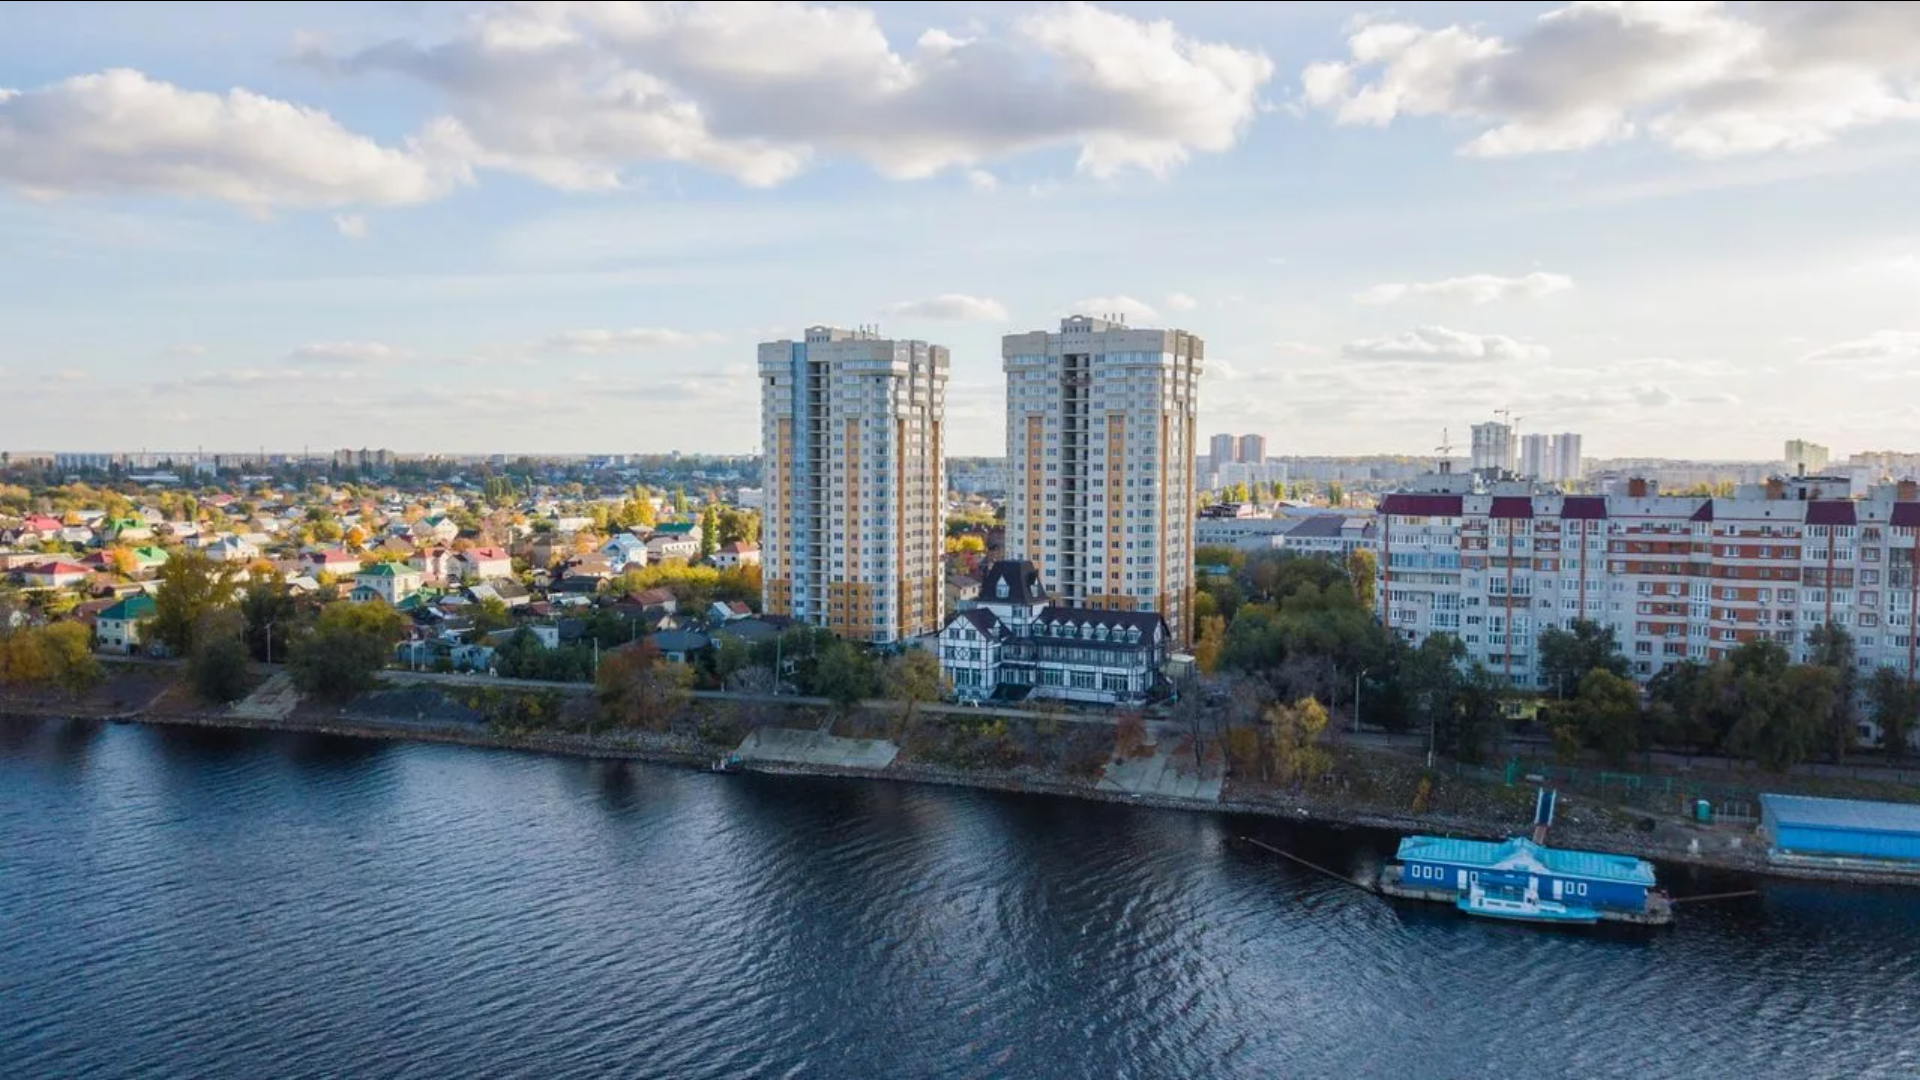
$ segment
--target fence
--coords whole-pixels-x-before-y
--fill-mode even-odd
[[[1758,821],[1758,791],[1744,786],[1708,781],[1688,776],[1649,775],[1526,761],[1513,757],[1502,768],[1453,764],[1446,770],[1455,776],[1509,785],[1538,784],[1586,794],[1603,801],[1667,813],[1681,813],[1692,816],[1699,800],[1707,800],[1714,820],[1748,824]]]

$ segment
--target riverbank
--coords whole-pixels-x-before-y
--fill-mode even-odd
[[[1084,761],[1069,767],[1004,766],[976,760],[960,767],[903,752],[882,769],[762,760],[741,762],[739,769],[771,775],[836,777],[972,788],[1177,810],[1233,814],[1402,832],[1501,838],[1525,830],[1531,790],[1431,776],[1398,754],[1347,747],[1335,752],[1340,782],[1315,790],[1227,780],[1217,800],[1111,790],[1100,785],[1100,769],[1086,770]],[[117,711],[13,706],[7,718],[126,722],[187,728],[267,731],[444,744],[707,769],[734,744],[688,734],[624,730],[605,733],[511,729],[497,723],[449,722],[416,710],[411,718],[363,711],[299,709],[277,717],[180,707],[178,698],[161,691],[139,708]],[[1913,886],[1913,876],[1775,864],[1751,830],[1705,827],[1599,803],[1565,793],[1553,840],[1560,846],[1621,853],[1665,863],[1775,877]],[[951,744],[972,720],[923,717],[903,743],[925,756],[952,757]],[[780,719],[793,726],[816,726],[818,717],[802,708]],[[1430,808],[1417,813],[1405,808],[1423,802]]]

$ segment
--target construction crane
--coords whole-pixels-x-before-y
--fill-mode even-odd
[[[1437,468],[1439,472],[1446,473],[1451,471],[1451,459],[1453,448],[1450,439],[1449,429],[1443,427],[1442,443],[1434,449],[1439,456]]]

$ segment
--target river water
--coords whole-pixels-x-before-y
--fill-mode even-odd
[[[709,775],[643,765],[312,736],[7,721],[0,725],[0,1069],[5,1077],[1666,1077],[1912,1076],[1920,1073],[1920,895],[1773,882],[1760,899],[1699,906],[1670,931],[1547,931],[1472,920],[1440,907],[1389,903],[1238,842],[1250,835],[1359,875],[1391,850],[1391,835],[1044,798],[860,781]],[[1662,868],[1676,894],[1745,886],[1746,880]]]

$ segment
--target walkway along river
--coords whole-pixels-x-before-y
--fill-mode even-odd
[[[316,735],[14,720],[0,726],[0,964],[0,1057],[12,1077],[201,1075],[1029,1077],[1514,1076],[1910,1076],[1919,1071],[1920,897],[1906,891],[1769,880],[1755,900],[1703,905],[1672,931],[1547,933],[1381,899],[1237,841],[1244,834],[1360,880],[1390,852],[1394,835],[1032,796],[854,780],[714,775],[644,765]],[[1733,891],[1755,884],[1737,876],[1662,866],[1678,893]]]

